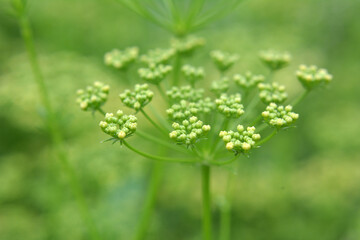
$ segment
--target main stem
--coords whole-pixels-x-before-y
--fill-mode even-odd
[[[212,225],[211,210],[211,206],[210,185],[210,166],[206,165],[202,165],[201,167],[202,183],[202,200],[203,204],[202,209],[203,209],[202,216],[202,228],[203,240],[211,240],[212,238]]]
[[[145,239],[150,223],[151,218],[153,214],[155,206],[156,198],[158,191],[159,186],[161,182],[161,178],[162,178],[164,164],[161,162],[157,162],[153,163],[152,173],[150,181],[150,185],[146,198],[145,204],[142,215],[137,230],[134,240],[140,240]]]
[[[229,240],[230,238],[231,224],[231,211],[230,188],[232,177],[232,173],[228,172],[226,187],[223,201],[224,201],[221,206],[220,224],[219,239],[222,240]]]
[[[47,123],[53,146],[61,163],[63,170],[68,176],[71,188],[74,194],[79,206],[80,213],[90,233],[92,239],[96,240],[100,239],[87,205],[80,185],[74,170],[69,162],[63,146],[63,142],[57,122],[49,97],[48,93],[42,73],[38,62],[37,55],[34,44],[32,30],[28,19],[25,12],[19,16],[19,22],[21,34],[23,38],[31,68],[37,85],[41,101],[46,110],[47,116]]]
[[[173,81],[173,86],[177,86],[179,85],[180,77],[181,60],[181,57],[179,53],[176,53],[174,61],[174,65],[173,74],[174,72]]]

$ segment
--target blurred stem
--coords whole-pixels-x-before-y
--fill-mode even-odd
[[[206,165],[202,165],[201,167],[202,183],[202,200],[203,204],[202,209],[203,213],[202,214],[202,234],[203,240],[211,240],[212,238],[212,227],[211,206],[210,185],[210,166]]]
[[[260,115],[258,115],[254,121],[249,124],[249,126],[254,126],[259,122],[261,121],[262,117],[261,113]]]
[[[149,115],[141,108],[140,111],[150,123],[154,126],[160,131],[164,134],[167,135],[167,133],[168,135],[167,130],[165,130],[165,129],[161,127],[153,121]]]
[[[162,162],[156,162],[151,165],[153,166],[152,167],[151,176],[149,189],[146,197],[145,204],[139,224],[137,228],[136,234],[134,240],[140,240],[145,239],[145,237],[149,228],[150,222],[151,219],[154,211],[155,206],[156,198],[163,173],[164,163]]]
[[[19,12],[18,18],[22,37],[23,38],[31,68],[37,86],[41,101],[46,111],[46,119],[53,146],[61,163],[63,170],[69,179],[70,185],[79,207],[79,210],[84,222],[87,226],[91,239],[96,240],[100,239],[96,228],[86,203],[84,195],[74,169],[70,164],[63,146],[63,140],[58,126],[56,117],[51,104],[49,96],[41,70],[38,61],[37,54],[35,48],[31,26],[25,11]]]
[[[167,102],[168,98],[167,100],[167,94],[166,96],[165,92],[160,84],[160,83],[156,85],[156,86],[164,101]]]
[[[173,74],[174,72],[173,79],[173,86],[177,86],[179,85],[180,77],[181,60],[181,57],[179,53],[176,53],[174,61],[174,70]]]
[[[230,197],[231,193],[230,189],[232,177],[233,176],[231,172],[228,172],[227,180],[226,185],[225,192],[223,198],[223,202],[221,206],[220,224],[220,228],[219,239],[222,240],[228,240],[230,239],[231,225],[231,204]]]
[[[295,99],[292,103],[292,105],[293,107],[300,103],[309,93],[308,89],[307,91],[306,89],[302,94],[298,96],[299,97]]]
[[[143,152],[133,147],[128,143],[124,140],[121,142],[128,148],[132,151],[142,156],[153,160],[160,161],[169,162],[188,163],[194,163],[198,162],[198,160],[193,158],[171,158],[167,157],[159,156],[154,155]]]

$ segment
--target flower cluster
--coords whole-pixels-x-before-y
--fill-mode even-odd
[[[311,66],[299,65],[299,69],[296,73],[296,75],[299,80],[305,88],[309,90],[317,86],[329,83],[333,79],[332,75],[328,73],[326,69],[321,68],[317,68],[319,67],[313,65]]]
[[[204,45],[205,44],[205,40],[202,38],[194,36],[189,36],[183,39],[172,39],[171,44],[171,45],[176,51],[178,53],[185,55],[190,55],[195,49]]]
[[[171,102],[180,102],[181,100],[185,100],[191,102],[196,102],[200,100],[203,97],[204,91],[203,89],[195,89],[190,86],[185,86],[181,87],[173,87],[169,90],[166,93]]]
[[[285,67],[289,64],[291,60],[291,56],[289,53],[285,52],[277,52],[272,50],[268,50],[266,51],[262,51],[259,56],[261,60],[267,67],[273,71],[278,70]]]
[[[100,122],[99,125],[103,132],[113,137],[114,139],[121,140],[125,139],[125,138],[130,136],[136,131],[137,127],[137,119],[135,116],[131,115],[126,115],[120,110],[118,110],[116,114],[110,113],[106,113],[105,118],[105,120]]]
[[[186,80],[192,85],[196,84],[194,83],[204,78],[205,74],[204,69],[201,67],[196,68],[196,67],[189,65],[185,65],[182,67],[182,71],[184,75]]]
[[[94,86],[88,86],[85,90],[81,89],[80,88],[77,92],[78,97],[77,99],[77,103],[79,103],[81,109],[85,111],[90,110],[95,111],[99,109],[106,101],[107,100],[110,87],[109,86],[97,81],[92,85]]]
[[[138,71],[139,76],[144,80],[152,84],[158,85],[162,80],[164,80],[167,75],[172,71],[172,67],[169,65],[165,65],[161,64],[157,65],[153,64],[150,64],[148,68],[140,68]]]
[[[241,103],[241,98],[240,94],[234,94],[229,96],[226,94],[222,94],[219,98],[214,101],[217,106],[218,111],[223,114],[227,117],[232,118],[237,118],[241,116],[244,113],[243,106]]]
[[[225,143],[226,144],[225,146],[227,150],[232,151],[237,155],[237,154],[242,153],[247,153],[250,149],[255,147],[256,142],[261,138],[260,134],[256,134],[255,131],[255,126],[249,127],[247,127],[246,131],[243,125],[238,125],[237,127],[237,131],[222,131],[219,133],[219,137],[221,137]]]
[[[129,65],[137,59],[139,52],[139,48],[137,47],[129,47],[122,51],[121,50],[115,49],[105,54],[104,60],[106,65],[111,66],[117,69],[122,70],[126,69]]]
[[[230,68],[238,59],[239,58],[237,54],[233,54],[225,52],[219,51],[220,50],[215,50],[211,52],[210,55],[218,69],[220,70],[218,71],[224,72]]]
[[[239,74],[235,74],[233,77],[235,84],[244,89],[250,89],[254,87],[258,84],[264,81],[264,79],[265,79],[263,75],[255,75],[250,72],[247,72],[243,75]]]
[[[160,64],[164,64],[168,63],[170,59],[174,56],[175,52],[176,51],[172,48],[168,49],[164,49],[156,48],[158,49],[149,50],[147,54],[141,56],[140,60],[143,62],[147,63],[149,65],[153,64],[157,65]]]
[[[259,96],[262,101],[267,104],[272,103],[270,102],[280,103],[284,102],[287,98],[288,96],[286,92],[285,91],[285,86],[283,85],[278,84],[277,82],[272,82],[274,83],[260,83],[258,84],[258,88],[260,91]]]
[[[229,79],[227,77],[223,77],[223,78],[217,81],[213,81],[211,86],[211,90],[216,96],[220,96],[222,94],[227,92],[229,88]]]
[[[206,99],[201,99],[197,102],[189,102],[185,100],[182,100],[178,103],[174,104],[168,109],[166,111],[167,114],[169,119],[173,121],[181,121],[190,117],[191,116],[199,116],[199,114],[204,113],[210,113],[215,107],[214,103],[212,102],[210,98],[204,98]]]
[[[121,100],[126,106],[135,110],[136,111],[138,111],[144,107],[152,100],[154,93],[150,90],[149,89],[148,84],[136,84],[134,90],[135,91],[132,91],[128,89],[123,92],[119,96]]]
[[[209,132],[211,128],[210,125],[204,125],[203,122],[196,117],[192,116],[187,120],[183,120],[180,125],[180,123],[174,122],[172,125],[174,131],[170,132],[169,135],[170,138],[175,140],[178,144],[185,144],[188,146],[194,144],[201,138]]]
[[[280,129],[281,128],[286,127],[292,124],[299,118],[299,114],[292,112],[292,106],[289,105],[285,107],[283,106],[278,106],[278,105],[274,103],[270,103],[270,105],[266,107],[266,111],[262,112],[262,116],[266,122],[270,125]]]

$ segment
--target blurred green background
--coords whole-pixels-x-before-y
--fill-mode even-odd
[[[249,0],[243,2],[234,12],[196,33],[207,40],[207,44],[198,53],[193,62],[206,67],[209,81],[218,78],[208,56],[209,50],[218,49],[237,53],[242,57],[231,72],[242,72],[249,70],[259,73],[267,73],[257,57],[259,50],[271,48],[290,51],[294,57],[291,66],[276,74],[276,80],[286,85],[293,99],[303,90],[294,75],[298,65],[304,63],[327,68],[335,77],[329,89],[313,92],[296,109],[301,115],[296,128],[283,132],[259,150],[254,151],[250,158],[243,158],[232,171],[236,173],[232,188],[232,239],[255,240],[360,240],[360,96],[360,23],[359,19],[360,1],[350,0],[299,0],[287,1]],[[62,0],[42,1],[28,0],[29,14],[33,27],[40,60],[63,133],[71,162],[79,176],[97,225],[104,239],[130,239],[140,216],[149,176],[149,162],[115,145],[99,143],[106,138],[96,126],[101,116],[81,112],[75,101],[75,90],[98,80],[111,84],[110,100],[105,109],[111,111],[121,107],[117,95],[126,87],[118,73],[103,66],[103,54],[111,49],[137,45],[144,52],[151,48],[168,46],[171,34],[142,19],[115,1],[107,0]],[[43,113],[16,21],[1,6],[0,14],[0,240],[67,239],[71,240],[88,239],[65,175],[59,169],[59,164],[52,151],[42,118]],[[201,219],[200,179],[197,167],[182,165],[167,165],[148,239],[199,239]],[[227,168],[220,168],[214,171],[212,182],[214,205],[214,228],[217,228],[221,200]],[[132,139],[151,151],[154,144]],[[142,124],[152,131],[147,122],[140,120]]]

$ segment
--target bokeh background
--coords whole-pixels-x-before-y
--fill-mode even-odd
[[[294,57],[291,65],[276,75],[276,80],[286,85],[292,99],[303,90],[293,74],[300,63],[313,64],[327,68],[335,77],[329,89],[313,92],[295,109],[301,116],[296,127],[283,132],[259,150],[254,151],[250,158],[244,158],[231,169],[219,168],[213,174],[214,228],[218,225],[219,209],[224,191],[226,171],[232,171],[236,174],[232,186],[232,239],[253,240],[360,240],[360,80],[360,1],[348,0],[301,0],[287,1],[247,0],[221,20],[211,24],[197,33],[208,41],[191,62],[205,66],[208,73],[207,81],[215,80],[217,76],[208,54],[214,48],[238,53],[241,57],[231,73],[249,70],[259,73],[267,73],[257,57],[258,51],[270,48],[290,51]],[[117,96],[126,86],[120,74],[103,66],[103,54],[111,49],[139,46],[142,52],[152,48],[169,46],[171,34],[141,18],[115,1],[107,0],[62,0],[42,1],[28,0],[29,14],[33,26],[39,58],[66,143],[66,149],[80,179],[93,215],[104,239],[130,239],[140,216],[149,178],[150,162],[116,145],[99,143],[106,138],[97,127],[100,116],[81,112],[75,101],[77,89],[98,80],[112,85],[110,100],[104,109],[112,111],[122,106]],[[0,240],[68,239],[72,240],[89,239],[77,210],[76,202],[51,148],[49,138],[43,125],[43,113],[16,20],[6,13],[6,7],[0,7]],[[166,168],[149,234],[148,239],[200,239],[201,218],[200,176],[196,166],[169,164]],[[134,143],[150,151],[155,147],[152,143],[132,139]],[[141,121],[145,128],[151,129],[146,121]],[[137,76],[132,74],[133,81],[138,81]],[[0,5],[8,5],[5,0]]]

